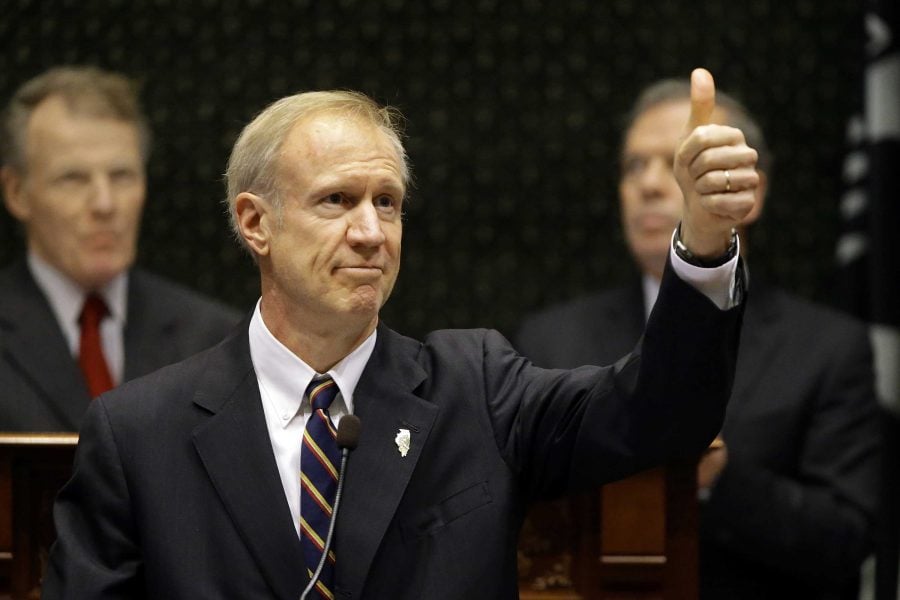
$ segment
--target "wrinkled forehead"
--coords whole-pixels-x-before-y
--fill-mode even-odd
[[[394,169],[405,188],[403,159],[392,136],[378,125],[358,116],[333,113],[318,113],[300,119],[293,125],[282,146],[279,158],[281,171],[286,174],[285,170],[317,170],[338,168],[345,164],[361,161],[378,161]]]
[[[98,92],[89,90],[76,93],[63,90],[49,94],[34,105],[28,113],[28,126],[32,125],[34,121],[49,117],[74,121],[113,121],[139,128],[139,121],[108,97]]]
[[[297,145],[304,145],[309,152],[318,154],[328,152],[337,146],[359,144],[362,140],[369,141],[383,142],[386,146],[390,144],[387,134],[380,129],[377,125],[359,116],[330,112],[319,112],[299,119],[292,127],[288,135],[288,142]]]
[[[136,124],[109,114],[72,111],[61,97],[51,97],[38,105],[29,118],[23,146],[26,162],[33,162],[36,153],[45,157],[60,154],[68,150],[71,158],[76,158],[80,155],[102,153],[127,154],[130,159],[132,151],[140,154],[140,132]]]

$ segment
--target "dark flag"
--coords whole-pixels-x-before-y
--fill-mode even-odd
[[[840,298],[845,308],[869,322],[875,356],[876,384],[885,415],[883,522],[879,524],[875,593],[877,600],[894,600],[900,597],[898,585],[898,539],[900,535],[900,490],[900,355],[900,47],[897,37],[899,30],[897,0],[870,0],[865,16],[866,58],[862,90],[861,114],[852,118],[848,126],[849,151],[843,169],[845,191],[840,204],[843,226],[836,250]]]

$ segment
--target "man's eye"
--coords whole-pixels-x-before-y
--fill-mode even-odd
[[[61,174],[57,179],[58,182],[66,185],[81,184],[85,183],[89,180],[89,176],[87,174],[75,171],[69,171]]]
[[[129,183],[137,179],[139,177],[135,171],[128,169],[117,169],[110,172],[110,177],[113,182],[120,183]]]
[[[625,159],[622,163],[622,175],[636,175],[645,168],[646,162],[644,159],[636,157],[631,157]]]
[[[389,196],[385,195],[386,196],[381,196],[376,199],[375,203],[377,207],[382,208],[392,208],[395,206],[395,202],[393,198]]]
[[[342,203],[344,199],[342,194],[338,193],[332,193],[324,198],[324,202],[329,204],[333,204],[338,205]]]

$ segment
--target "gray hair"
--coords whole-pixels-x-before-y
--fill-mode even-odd
[[[758,152],[758,169],[769,174],[774,160],[761,128],[746,107],[734,97],[716,89],[716,105],[724,109],[727,115],[728,125],[742,130],[747,144]],[[690,100],[690,81],[681,79],[664,79],[650,85],[642,91],[626,116],[623,131],[626,135],[638,118],[653,107],[670,102]]]
[[[141,155],[146,162],[149,155],[151,136],[146,117],[141,110],[136,83],[124,75],[88,66],[65,66],[51,69],[29,80],[19,87],[10,100],[0,120],[0,162],[24,173],[26,169],[26,138],[28,122],[37,106],[50,97],[61,97],[72,113],[101,118],[111,118],[134,124],[138,131]]]
[[[282,146],[295,124],[307,117],[317,114],[332,113],[360,120],[373,125],[383,131],[394,147],[401,160],[401,175],[407,188],[410,180],[410,171],[407,155],[402,142],[402,115],[396,108],[380,105],[363,93],[339,90],[306,92],[286,97],[271,104],[255,117],[243,130],[235,143],[228,162],[225,177],[227,189],[226,203],[232,230],[239,242],[246,247],[245,243],[240,234],[235,207],[236,197],[243,192],[249,192],[268,198],[278,212],[282,209],[283,201],[278,184],[278,160]]]

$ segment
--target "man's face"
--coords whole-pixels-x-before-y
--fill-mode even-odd
[[[23,222],[30,250],[86,289],[97,289],[130,267],[135,257],[140,218],[145,196],[145,177],[137,127],[124,121],[70,113],[62,98],[50,97],[33,111],[27,127],[25,151],[26,169],[24,173],[14,173],[7,167],[4,177],[7,205],[13,215]]]
[[[319,114],[296,124],[283,144],[278,166],[278,187],[283,203],[281,211],[271,228],[267,257],[260,257],[263,274],[264,309],[267,294],[284,307],[299,311],[307,320],[311,318],[321,325],[363,323],[373,327],[379,310],[391,293],[399,270],[402,231],[401,212],[405,191],[401,158],[385,133],[363,122],[331,114]]]
[[[622,167],[619,188],[622,219],[627,245],[643,272],[661,277],[668,252],[672,233],[681,218],[683,199],[672,170],[674,155],[690,112],[690,104],[687,100],[668,102],[654,106],[639,116],[626,133],[622,157]]]

